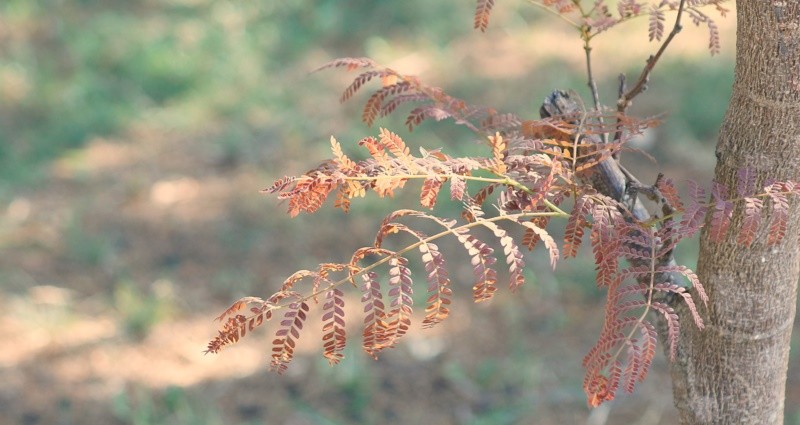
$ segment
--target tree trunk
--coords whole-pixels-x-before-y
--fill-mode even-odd
[[[736,244],[735,239],[743,215],[734,212],[732,231],[723,243],[711,243],[707,230],[702,232],[700,254],[697,272],[710,297],[708,308],[702,310],[706,323],[705,330],[697,330],[681,305],[682,326],[677,359],[672,365],[674,399],[682,424],[782,424],[791,332],[794,320],[798,278],[800,274],[800,250],[797,245],[800,234],[800,202],[793,200],[786,236],[778,245],[768,246],[766,242],[768,216],[764,216],[758,238],[750,248]],[[735,77],[732,98],[719,136],[715,180],[728,187],[730,196],[736,196],[736,172],[747,166],[757,172],[759,187],[767,179],[800,181],[800,3],[796,0],[737,0],[738,27]]]

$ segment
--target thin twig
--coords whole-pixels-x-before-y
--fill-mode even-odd
[[[586,61],[588,81],[588,85],[591,91],[593,99],[595,111],[600,112],[600,102],[599,95],[596,82],[593,76],[591,61],[591,54],[592,48],[587,39],[584,46]]]
[[[682,30],[681,19],[686,0],[681,0],[677,12],[675,22],[673,28],[656,53],[648,58],[647,62],[638,79],[631,89],[620,96],[617,102],[617,111],[620,115],[617,120],[617,130],[614,137],[614,141],[618,141],[622,136],[622,131],[620,125],[622,116],[630,105],[635,97],[645,90],[651,72],[658,61],[674,37]]]
[[[593,75],[591,56],[592,47],[590,43],[592,38],[586,25],[582,29],[582,37],[584,41],[584,47],[586,62],[586,67],[589,87],[592,95],[595,111],[597,112],[600,125],[603,126],[604,122],[602,117],[600,114],[600,100],[596,82]],[[603,132],[602,137],[604,143],[608,143],[608,134]]]

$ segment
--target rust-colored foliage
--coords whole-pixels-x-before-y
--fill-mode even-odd
[[[682,285],[659,282],[659,275],[674,273],[686,274],[704,303],[707,299],[702,287],[694,274],[684,267],[665,265],[660,265],[658,253],[662,242],[661,231],[652,228],[644,229],[639,226],[622,224],[623,216],[610,214],[606,220],[598,217],[605,212],[595,213],[597,218],[593,225],[593,232],[605,237],[604,243],[594,249],[598,268],[598,283],[607,287],[606,317],[600,337],[595,345],[584,358],[583,365],[586,369],[584,389],[589,397],[591,407],[613,398],[620,385],[626,392],[632,392],[637,382],[641,382],[647,374],[655,352],[656,330],[647,318],[650,310],[667,318],[670,351],[673,357],[680,327],[675,311],[671,306],[656,300],[659,293],[672,293],[681,297],[687,304],[697,326],[704,327],[693,298]],[[615,260],[613,266],[602,264],[608,257],[628,257],[633,265],[619,271]],[[632,284],[625,284],[629,280],[633,280]],[[618,231],[608,231],[608,227]],[[597,226],[602,229],[595,232]],[[607,275],[600,279],[601,274]]]
[[[422,186],[422,190],[420,196],[420,204],[425,207],[432,209],[435,205],[438,194],[443,185],[444,181],[439,179],[438,177],[430,177],[425,179]]]
[[[364,318],[363,347],[366,353],[377,359],[377,353],[382,347],[384,340],[381,333],[385,323],[385,307],[382,300],[383,296],[381,290],[378,275],[374,272],[367,272],[361,275],[363,280],[361,302],[364,306]]]
[[[518,222],[527,229],[523,238],[523,244],[531,250],[532,250],[534,245],[540,240],[542,241],[549,254],[551,268],[556,269],[556,264],[560,257],[560,254],[556,243],[552,236],[544,230],[544,228],[548,222],[544,220],[540,220],[544,217],[538,217],[529,222],[523,221]]]
[[[475,282],[473,286],[473,297],[476,302],[486,301],[492,298],[496,290],[497,276],[493,266],[496,260],[493,254],[494,250],[488,245],[471,235],[466,237],[462,235],[458,239],[467,250],[470,256]]]
[[[775,244],[781,241],[785,236],[788,218],[789,205],[787,195],[800,192],[798,185],[793,182],[789,181],[787,182],[775,182],[767,186],[766,190],[768,195],[772,202],[772,219],[769,226],[769,235],[768,244]]]
[[[662,178],[657,180],[656,185],[657,188],[665,199],[667,203],[671,206],[673,210],[679,213],[683,212],[685,209],[681,200],[678,194],[678,192],[671,178]]]
[[[575,257],[582,240],[584,234],[584,230],[589,224],[585,217],[590,213],[595,199],[586,193],[577,198],[576,202],[567,222],[564,239],[564,254],[565,258]]]
[[[674,353],[681,326],[673,307],[664,301],[663,294],[673,294],[687,304],[697,326],[704,326],[694,296],[706,303],[707,297],[696,275],[689,268],[663,262],[682,238],[691,236],[706,224],[713,240],[723,240],[730,231],[732,216],[743,213],[743,224],[735,239],[746,246],[756,241],[765,204],[770,206],[768,243],[778,243],[785,234],[790,195],[800,193],[794,182],[768,182],[759,186],[753,170],[740,170],[734,199],[725,185],[714,183],[709,201],[703,188],[690,181],[690,198],[685,207],[671,179],[659,178],[653,188],[669,215],[656,222],[638,223],[625,204],[600,194],[582,181],[598,165],[620,151],[631,136],[656,123],[615,115],[601,124],[599,115],[585,114],[588,121],[578,126],[563,120],[575,117],[554,117],[543,120],[502,120],[507,127],[501,134],[493,129],[496,113],[461,104],[447,112],[449,118],[465,111],[485,111],[459,123],[486,134],[487,156],[455,158],[436,150],[413,155],[401,136],[384,129],[357,142],[370,156],[357,162],[349,157],[340,143],[331,138],[332,158],[300,176],[282,177],[264,191],[288,201],[290,216],[318,211],[330,193],[336,192],[335,206],[346,210],[353,198],[363,197],[370,191],[381,197],[391,196],[410,182],[419,181],[421,207],[433,208],[441,190],[449,181],[450,199],[464,203],[464,223],[409,209],[398,210],[383,219],[373,245],[357,250],[347,264],[323,263],[314,271],[304,269],[287,278],[279,291],[267,300],[248,296],[236,302],[218,318],[223,324],[218,336],[209,343],[207,352],[215,353],[238,340],[273,316],[275,310],[285,310],[273,343],[271,369],[281,373],[293,359],[295,346],[312,305],[322,296],[323,354],[332,364],[339,362],[346,342],[345,292],[339,287],[346,282],[358,283],[363,314],[363,349],[374,358],[384,349],[392,347],[407,333],[414,319],[412,282],[407,254],[418,249],[428,285],[422,326],[431,327],[448,318],[454,289],[445,257],[434,240],[453,235],[466,250],[473,272],[472,296],[475,302],[490,301],[497,290],[496,252],[492,246],[471,231],[477,227],[487,228],[497,239],[509,274],[511,291],[524,285],[525,259],[520,245],[499,223],[503,221],[524,227],[521,245],[531,249],[541,240],[554,268],[559,259],[575,257],[587,229],[597,270],[597,285],[607,290],[605,319],[599,339],[583,360],[586,371],[584,389],[592,406],[612,399],[620,388],[630,393],[646,376],[655,354],[656,331],[648,316],[661,315],[667,323],[670,352]],[[587,134],[621,133],[626,136],[613,143],[603,144],[569,135],[580,128]],[[398,233],[411,234],[417,241],[397,251],[384,248],[387,238]],[[564,246],[560,249],[546,228],[555,216],[565,221]],[[413,220],[431,220],[443,228],[439,234],[429,235],[411,226]],[[336,61],[331,65],[349,68],[378,67],[371,61],[353,59]],[[425,97],[439,107],[455,104],[452,98],[436,90],[435,98]],[[388,285],[385,293],[376,267],[388,266]],[[576,199],[570,213],[559,208],[566,195]],[[498,215],[488,216],[483,207],[490,200]],[[401,81],[413,81],[417,91],[424,85],[395,73]],[[684,276],[686,281],[664,280],[662,276]],[[302,280],[311,282],[306,291],[296,289]],[[250,316],[237,313],[252,304]],[[366,258],[380,258],[365,266]]]
[[[659,9],[654,5],[650,5],[649,28],[648,27],[649,34],[649,40],[651,41],[655,40],[660,41],[663,37],[665,26],[664,27],[665,16],[663,11]]]
[[[444,257],[438,249],[437,245],[430,243],[426,243],[419,246],[422,256],[428,282],[428,291],[429,295],[427,300],[426,315],[422,325],[425,327],[431,327],[445,319],[449,313],[450,298],[452,294],[450,287],[450,280],[445,263]]]
[[[384,337],[387,341],[386,346],[390,347],[394,345],[398,339],[406,334],[411,324],[413,300],[412,295],[413,294],[411,272],[408,266],[408,260],[403,257],[392,257],[389,263],[389,287],[388,295],[390,302],[390,308],[386,316],[386,328]]]
[[[488,26],[490,14],[492,9],[494,5],[494,0],[478,0],[477,2],[475,14],[474,19],[474,28],[479,30],[485,32]]]
[[[474,131],[486,145],[485,155],[455,158],[441,151],[421,148],[415,155],[400,135],[385,129],[344,146],[331,136],[331,158],[301,175],[280,178],[263,191],[286,201],[289,216],[317,212],[333,192],[335,207],[347,212],[353,199],[373,194],[388,198],[407,186],[418,188],[420,206],[428,210],[447,199],[438,195],[447,185],[450,199],[463,206],[461,221],[410,209],[399,209],[383,218],[372,244],[356,250],[347,263],[322,263],[314,270],[301,270],[288,277],[277,292],[265,300],[254,296],[240,299],[218,317],[222,327],[205,352],[216,353],[277,315],[281,316],[272,344],[271,369],[281,373],[289,366],[312,306],[322,304],[323,355],[332,365],[340,361],[347,341],[345,303],[354,303],[343,288],[348,283],[360,289],[357,302],[362,306],[363,350],[374,358],[384,349],[393,347],[409,330],[415,315],[409,257],[418,250],[425,273],[427,292],[422,325],[429,328],[449,318],[454,291],[465,289],[451,279],[445,255],[435,241],[454,236],[466,251],[473,273],[472,298],[476,303],[491,300],[498,289],[497,247],[501,247],[511,291],[524,287],[525,256],[521,247],[531,250],[541,241],[553,269],[559,260],[577,257],[584,235],[588,230],[598,287],[606,291],[605,315],[598,340],[582,360],[586,373],[583,385],[590,407],[613,399],[620,388],[629,393],[646,377],[656,352],[657,331],[651,317],[662,317],[666,326],[670,357],[674,357],[681,325],[673,302],[682,302],[688,308],[695,326],[704,327],[701,312],[708,298],[698,277],[687,267],[675,264],[672,253],[678,243],[706,226],[711,241],[735,241],[746,246],[760,242],[759,236],[767,232],[766,243],[779,244],[785,236],[790,204],[800,189],[794,181],[769,181],[752,169],[739,170],[735,189],[714,181],[709,200],[703,187],[689,181],[689,200],[682,200],[671,179],[659,177],[653,186],[629,183],[624,195],[609,197],[596,183],[595,177],[624,150],[629,139],[660,123],[653,119],[638,119],[624,114],[631,98],[643,90],[642,84],[621,95],[617,112],[610,113],[600,107],[551,113],[544,119],[529,119],[469,104],[417,79],[363,58],[340,58],[320,67],[359,72],[341,95],[341,102],[353,98],[370,83],[381,82],[367,97],[361,119],[368,125],[410,103],[415,103],[405,119],[410,131],[428,119],[449,119]],[[544,0],[540,5],[571,18],[588,39],[617,24],[641,15],[649,15],[649,39],[664,40],[663,48],[678,31],[680,20],[665,38],[665,12],[673,10],[709,27],[711,53],[719,51],[718,31],[712,20],[697,8],[711,4],[724,14],[719,0],[666,1],[651,3],[628,0],[618,1],[614,13],[603,0],[586,9],[571,0]],[[495,0],[477,0],[474,25],[482,31],[486,30]],[[645,220],[635,214],[638,194],[649,196],[658,206]],[[547,229],[555,223],[565,226],[561,249]],[[417,221],[433,221],[442,231],[431,235],[416,228]],[[400,232],[414,239],[398,249],[386,248]],[[345,152],[362,148],[369,157],[355,161]],[[505,226],[519,226],[525,231],[519,242]],[[650,58],[640,80],[645,82],[657,58]],[[493,240],[480,240],[476,228],[489,229]],[[742,225],[735,235],[730,230],[740,217]]]
[[[695,182],[690,180],[688,183],[690,196],[690,202],[683,215],[680,227],[685,236],[693,236],[703,225],[708,209],[708,205],[705,200],[706,196],[706,192],[704,188],[700,186]]]
[[[272,317],[272,308],[274,304],[280,297],[274,295],[269,301],[265,301],[257,297],[244,297],[236,302],[218,317],[216,319],[221,322],[227,318],[219,332],[217,337],[210,341],[205,352],[208,353],[217,353],[224,347],[235,343],[248,332],[261,325]],[[251,314],[249,317],[244,315],[235,313],[245,308],[250,304],[258,304],[258,306],[251,308]]]
[[[619,24],[640,16],[649,16],[648,34],[650,41],[660,41],[664,35],[665,29],[665,12],[678,10],[680,4],[696,26],[706,25],[709,33],[708,48],[712,55],[719,53],[721,47],[719,29],[717,25],[712,18],[699,9],[711,5],[724,17],[728,11],[722,4],[726,0],[688,0],[683,3],[677,0],[663,0],[651,2],[645,1],[641,2],[634,0],[621,0],[616,3],[616,13],[612,12],[605,0],[591,2],[590,8],[584,8],[581,2],[570,0],[543,0],[535,4],[551,9],[554,13],[567,16],[579,28],[586,28],[591,36],[605,31]],[[483,31],[487,29],[492,10],[494,6],[494,0],[478,0],[474,16],[474,28]]]
[[[712,201],[714,204],[714,210],[712,214],[712,218],[709,231],[710,239],[714,242],[721,242],[730,226],[733,209],[733,203],[728,200],[728,196],[727,189],[721,184],[714,182],[712,190]]]
[[[323,333],[324,355],[332,365],[339,362],[343,356],[341,353],[345,346],[346,342],[346,336],[344,316],[344,295],[340,288],[336,287],[326,292],[326,301],[323,306]]]
[[[299,337],[309,310],[308,304],[304,301],[290,303],[286,308],[283,319],[272,343],[272,358],[270,368],[274,371],[280,373],[284,372],[288,364],[293,358],[296,342]]]

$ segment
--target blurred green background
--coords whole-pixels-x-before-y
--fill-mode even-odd
[[[458,296],[452,319],[430,331],[417,331],[375,363],[360,352],[358,294],[350,293],[350,343],[344,363],[331,369],[321,357],[319,337],[311,331],[302,338],[298,358],[284,377],[266,373],[271,325],[217,356],[202,356],[206,341],[217,332],[212,318],[239,296],[271,294],[290,273],[326,261],[345,261],[352,250],[369,243],[382,216],[400,207],[416,207],[414,188],[392,200],[357,199],[349,216],[333,210],[289,220],[279,202],[257,192],[282,175],[301,173],[329,156],[328,139],[334,134],[349,155],[360,156],[356,140],[377,132],[359,123],[361,97],[340,106],[338,95],[354,75],[341,71],[308,72],[336,56],[368,56],[472,102],[534,118],[543,97],[554,88],[574,88],[587,97],[580,41],[569,27],[523,2],[499,0],[487,34],[472,31],[473,1],[404,1],[328,0],[283,2],[246,0],[4,0],[0,5],[0,333],[0,424],[276,424],[427,423],[438,424],[675,423],[662,355],[638,392],[590,412],[584,401],[580,360],[598,335],[603,295],[594,289],[591,262],[574,261],[551,273],[543,252],[528,254],[527,287],[516,297],[502,292],[492,304],[475,306],[469,301],[470,267],[456,255],[449,264]],[[713,166],[713,143],[726,106],[732,81],[734,21],[721,19],[723,54],[709,58],[704,29],[686,28],[653,76],[651,86],[631,111],[643,115],[667,114],[665,124],[644,137],[639,145],[659,158],[659,168],[631,153],[627,162],[650,181],[658,168],[677,179],[690,177],[706,182]],[[612,104],[618,72],[634,76],[656,45],[647,41],[646,21],[629,23],[596,39],[595,64],[604,102]],[[377,123],[399,133],[411,146],[441,147],[454,154],[483,154],[474,136],[448,122],[426,123],[409,135],[400,114]],[[693,266],[695,248],[689,244],[681,252],[684,262]],[[800,401],[796,375],[790,375],[790,398]],[[458,208],[442,200],[438,212],[452,215]],[[789,408],[788,423],[800,423],[800,411]]]

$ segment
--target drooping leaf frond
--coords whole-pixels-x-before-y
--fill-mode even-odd
[[[695,326],[703,328],[702,311],[709,298],[695,272],[675,264],[672,253],[679,241],[706,226],[711,241],[734,240],[749,247],[768,229],[767,243],[778,243],[785,237],[792,198],[800,192],[794,181],[766,181],[752,169],[739,170],[735,187],[714,183],[708,200],[705,189],[690,181],[690,200],[682,200],[672,180],[659,177],[651,188],[629,180],[619,200],[603,195],[595,176],[606,171],[631,137],[659,123],[655,120],[576,108],[535,121],[470,105],[420,81],[362,58],[344,58],[321,67],[360,71],[342,95],[342,102],[353,97],[366,86],[380,80],[380,87],[369,94],[361,117],[369,124],[411,102],[418,103],[406,120],[412,129],[426,119],[450,119],[473,130],[486,145],[484,154],[472,157],[452,157],[440,149],[420,149],[417,155],[398,134],[385,129],[357,141],[369,156],[359,161],[347,153],[351,146],[330,138],[331,158],[301,175],[281,177],[265,190],[286,202],[290,216],[318,211],[333,192],[334,206],[347,212],[352,201],[372,193],[385,198],[403,189],[419,190],[419,203],[428,209],[453,200],[463,207],[462,220],[438,217],[429,212],[401,208],[383,218],[372,245],[355,250],[348,263],[321,263],[316,269],[295,271],[269,299],[248,297],[238,300],[218,317],[222,327],[205,351],[215,353],[236,342],[274,316],[281,317],[272,344],[271,369],[282,373],[294,358],[297,343],[313,305],[321,305],[323,354],[332,365],[340,361],[347,341],[345,305],[347,284],[360,288],[364,351],[373,358],[406,335],[415,319],[428,328],[448,319],[459,282],[449,277],[454,263],[436,240],[453,236],[464,248],[473,273],[472,298],[476,303],[491,300],[498,289],[498,271],[508,272],[510,290],[523,288],[526,259],[521,247],[532,249],[541,241],[554,268],[559,259],[576,257],[585,232],[589,233],[598,286],[607,291],[604,317],[598,340],[584,358],[584,388],[591,406],[613,399],[619,389],[630,392],[646,377],[655,354],[656,327],[651,320],[660,317],[666,327],[668,348],[673,358],[682,320],[676,313],[676,303],[684,303]],[[632,0],[619,1],[615,13],[600,1],[590,15],[592,32],[649,12],[651,38],[662,38],[664,14],[675,2],[665,1],[654,7]],[[408,259],[418,250],[428,286],[424,312],[415,318],[412,274]],[[661,209],[646,220],[634,214],[640,194],[654,201]],[[544,4],[561,13],[576,13],[574,1],[546,0]],[[564,243],[561,251],[547,228],[564,224]],[[424,219],[440,227],[439,234],[420,231],[413,224]],[[493,1],[477,3],[485,10],[480,28],[485,29]],[[392,248],[398,234],[411,235],[414,242]],[[481,240],[475,228],[488,229],[495,238]],[[519,241],[507,226],[520,226],[525,232]],[[693,0],[689,8],[718,3],[708,0]],[[727,233],[741,218],[741,227],[733,237]],[[688,13],[711,27],[706,15]],[[503,261],[498,264],[494,249],[501,248]],[[450,199],[438,195],[447,185]]]
[[[586,217],[591,211],[594,202],[592,196],[584,195],[577,198],[576,203],[568,220],[566,227],[564,239],[564,254],[565,258],[570,258],[576,256],[584,234],[584,228],[589,225]]]
[[[788,219],[789,207],[787,194],[795,191],[796,187],[793,182],[779,183],[770,184],[766,189],[767,193],[772,202],[772,210],[771,221],[769,225],[769,233],[768,244],[775,244],[781,241],[785,236]]]
[[[706,202],[706,194],[705,189],[693,181],[688,181],[691,199],[683,215],[680,225],[683,234],[688,237],[694,235],[703,225],[708,210],[708,206]]]
[[[393,257],[390,261],[388,297],[390,301],[389,309],[386,314],[385,347],[393,347],[397,340],[406,334],[410,327],[413,311],[413,294],[411,272],[408,266],[408,260],[402,257]]]
[[[743,221],[737,239],[737,243],[749,247],[755,239],[759,227],[761,222],[761,212],[763,205],[762,199],[754,197],[746,197],[744,200],[745,204]]]
[[[431,243],[429,244],[422,244],[419,248],[422,253],[422,259],[426,272],[428,283],[428,295],[425,319],[423,321],[423,327],[431,327],[443,321],[449,314],[450,299],[452,295],[452,291],[450,288],[450,279],[447,270],[443,254],[439,251],[437,245]]]
[[[494,5],[495,0],[478,0],[477,2],[475,14],[474,19],[474,28],[479,30],[485,32],[488,26],[490,14],[492,9]]]
[[[270,366],[271,370],[279,373],[283,373],[293,358],[297,339],[299,339],[309,308],[308,304],[304,301],[289,304],[273,340],[272,357]]]
[[[434,177],[432,178],[426,178],[423,183],[422,188],[420,196],[420,204],[425,207],[432,209],[435,205],[438,194],[443,185],[444,181]]]
[[[369,271],[361,275],[363,280],[361,302],[364,307],[364,317],[363,348],[366,353],[375,358],[385,342],[385,338],[382,336],[386,317],[385,308],[382,298],[383,298],[377,273]]]
[[[467,236],[460,235],[459,240],[468,251],[471,259],[471,263],[475,280],[473,287],[473,297],[476,302],[480,302],[490,300],[493,296],[496,290],[497,276],[496,272],[492,266],[497,261],[493,255],[494,250],[489,246],[471,235]]]
[[[547,223],[542,223],[544,217],[540,218],[534,218],[531,222],[523,221],[518,223],[527,228],[523,242],[531,251],[537,240],[543,241],[545,247],[548,251],[550,260],[550,265],[555,270],[556,264],[560,257],[560,254],[556,243],[552,236],[539,226],[537,224],[545,225]],[[533,239],[533,243],[529,241]]]
[[[714,242],[721,242],[726,234],[730,226],[733,209],[733,203],[728,200],[728,196],[727,189],[721,184],[715,182],[712,191],[712,200],[714,207],[709,233],[709,238]]]
[[[668,178],[662,178],[657,180],[657,187],[660,192],[664,197],[672,209],[676,212],[680,213],[684,211],[684,207],[677,190],[672,180]]]
[[[364,58],[341,58],[324,65],[316,70],[344,67],[348,70],[368,68],[357,75],[341,95],[340,100],[345,101],[351,98],[371,81],[381,79],[381,87],[370,95],[362,111],[362,121],[371,126],[376,118],[388,115],[396,110],[401,105],[408,103],[421,104],[410,111],[406,119],[406,126],[411,130],[427,119],[438,121],[452,118],[458,125],[464,125],[477,133],[482,129],[494,128],[498,130],[514,125],[522,121],[513,114],[498,114],[494,109],[471,106],[462,100],[448,95],[441,88],[424,85],[418,77],[402,74]],[[485,12],[481,17],[481,21],[488,25],[488,15],[495,0],[479,0],[479,11]],[[478,14],[476,14],[476,25],[478,22]]]
[[[323,333],[324,355],[332,365],[339,362],[343,356],[342,353],[346,343],[346,336],[344,316],[344,295],[340,288],[334,288],[326,292],[326,300],[323,306]]]
[[[649,40],[651,41],[655,40],[660,41],[663,36],[665,27],[664,26],[665,17],[663,11],[659,9],[652,4],[649,16]]]

